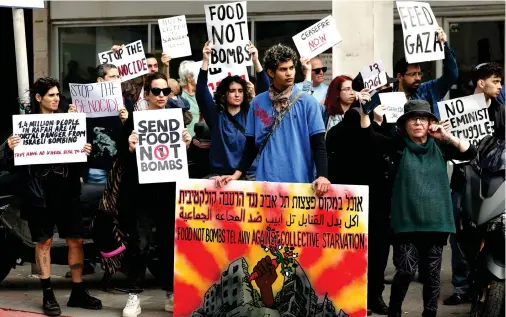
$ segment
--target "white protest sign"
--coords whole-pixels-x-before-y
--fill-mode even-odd
[[[383,65],[383,63],[380,59],[379,61],[372,64],[364,67],[360,72],[364,83],[364,88],[368,88],[374,90],[379,87],[387,84],[386,72]]]
[[[205,5],[205,10],[208,38],[211,43],[211,49],[210,64],[214,67],[219,67],[248,66],[252,65],[251,57],[248,53],[249,41],[249,37],[247,15],[247,7],[246,2],[236,2],[232,3],[211,5]]]
[[[186,16],[182,15],[164,19],[158,19],[159,28],[161,36],[162,46],[163,52],[172,58],[176,58],[189,56],[193,55],[192,54],[190,42],[188,35],[188,31],[185,17]]]
[[[14,149],[14,162],[16,166],[23,165],[31,165],[61,163],[86,162],[87,156],[83,149],[86,143],[86,115],[81,113],[62,113],[60,114],[45,114],[13,115],[13,135],[17,135],[21,138],[21,142]]]
[[[119,49],[116,53],[112,50],[104,52],[98,54],[99,62],[101,64],[108,63],[117,66],[122,82],[139,77],[148,73],[148,69],[145,54],[141,40],[135,41],[137,42],[130,43]]]
[[[88,84],[69,84],[70,88],[70,92],[72,99],[72,103],[76,105],[77,112],[86,114],[88,118],[114,116],[118,115],[119,108],[124,107],[122,94],[121,83],[118,79],[114,81],[107,81]]]
[[[0,7],[25,8],[44,8],[44,0],[0,0]]]
[[[406,96],[404,92],[391,92],[387,93],[382,93],[378,94],[381,102],[381,105],[385,106],[385,115],[388,123],[393,123],[397,122],[397,119],[404,114],[404,106],[407,101]]]
[[[162,109],[160,110],[138,111],[133,112],[134,128],[138,135],[138,143],[136,149],[137,165],[140,184],[174,182],[189,179],[186,146],[183,139],[183,134],[184,123],[181,109]]]
[[[301,57],[312,58],[322,53],[342,41],[341,37],[338,31],[334,20],[332,16],[328,16],[320,21],[299,33],[293,37],[293,40]]]
[[[239,67],[227,68],[208,68],[208,87],[212,96],[220,84],[222,80],[228,76],[234,76],[236,75],[249,82],[249,77],[248,72],[246,67],[237,66]],[[196,76],[198,76],[200,69],[202,65],[202,61],[193,63],[192,67],[194,67]]]
[[[461,139],[466,139],[476,146],[486,135],[491,135],[493,132],[493,124],[490,120],[484,94],[474,94],[469,96],[438,102],[438,107],[440,115],[442,121],[446,120],[450,120],[453,135]]]
[[[397,1],[396,3],[403,30],[403,37],[405,56],[408,63],[417,63],[445,59],[444,46],[439,40],[436,31],[438,27],[437,21],[428,3],[421,2],[401,1]]]

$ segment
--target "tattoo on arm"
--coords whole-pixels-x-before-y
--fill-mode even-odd
[[[78,263],[70,265],[70,269],[73,270],[78,270],[83,268],[84,267],[83,263]]]

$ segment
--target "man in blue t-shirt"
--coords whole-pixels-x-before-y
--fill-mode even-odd
[[[246,129],[246,143],[243,155],[238,169],[233,175],[216,178],[219,188],[225,185],[232,180],[238,180],[254,161],[258,160],[255,180],[260,181],[298,183],[312,183],[318,196],[325,194],[328,190],[330,183],[327,178],[327,157],[324,138],[325,134],[325,129],[318,102],[311,96],[294,87],[295,70],[297,55],[290,47],[279,44],[266,51],[264,59],[264,67],[272,81],[269,91],[257,95],[250,104]]]

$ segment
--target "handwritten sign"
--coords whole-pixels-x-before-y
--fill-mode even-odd
[[[316,198],[310,184],[267,183],[238,181],[230,182],[225,188],[217,189],[213,180],[189,180],[177,183],[177,193],[175,258],[174,317],[212,315],[217,311],[225,315],[250,316],[282,316],[290,312],[290,305],[273,305],[268,301],[281,296],[284,303],[302,303],[302,298],[308,299],[303,306],[308,312],[319,305],[339,316],[365,316],[367,287],[367,258],[368,186],[332,185],[327,196]],[[273,265],[275,269],[266,275],[260,267]],[[299,294],[294,285],[304,285]]]
[[[237,2],[233,3],[210,5],[205,5],[206,22],[209,41],[211,41],[212,46],[211,50],[210,63],[214,67],[219,67],[248,66],[252,65],[251,57],[248,52],[249,42],[249,33],[247,25],[247,7],[246,2]]]
[[[456,137],[470,141],[475,146],[487,135],[491,135],[493,132],[493,124],[490,120],[484,94],[474,94],[469,96],[438,102],[438,107],[441,118],[441,120],[450,120],[452,128],[452,134]]]
[[[122,81],[127,81],[149,73],[141,39],[135,42],[127,44],[116,52],[112,51],[112,50],[104,52],[98,54],[100,64],[109,63],[117,66],[121,80]]]
[[[293,40],[301,57],[312,58],[322,53],[342,41],[341,37],[338,31],[334,20],[332,16],[329,16],[320,21],[294,36],[293,35]]]
[[[162,110],[144,111],[134,111],[133,115],[135,131],[137,131],[139,140],[136,149],[137,165],[140,184],[171,182],[180,181],[188,178],[188,167],[186,149],[182,134],[183,133],[184,123],[181,109],[160,109]]]
[[[387,84],[386,72],[383,65],[383,62],[380,60],[372,64],[366,66],[360,71],[364,84],[364,88],[368,88],[373,90],[379,87]]]
[[[397,1],[396,3],[403,30],[403,37],[405,56],[408,63],[418,63],[444,59],[445,57],[443,44],[439,40],[436,31],[438,27],[437,21],[428,3],[421,2],[401,1]]]
[[[381,105],[385,106],[385,114],[387,123],[393,123],[397,122],[397,119],[404,114],[404,106],[407,101],[406,96],[404,92],[390,92],[386,93],[379,93],[378,96],[381,102]]]
[[[236,75],[249,82],[249,78],[247,68],[239,66],[240,67],[226,68],[208,68],[208,87],[212,96],[220,84],[222,80],[228,76],[234,76]],[[194,62],[193,69],[197,72],[193,73],[198,76],[200,69],[202,65],[202,61]]]
[[[16,166],[23,165],[30,165],[81,162],[87,162],[87,156],[83,149],[86,142],[86,115],[81,113],[63,113],[61,114],[45,114],[13,115],[13,135],[18,135],[21,139],[20,144],[14,148],[14,162]]]
[[[86,113],[87,117],[90,118],[112,116],[117,116],[118,114],[119,108],[124,107],[122,93],[121,82],[116,80],[114,81],[107,81],[88,84],[69,84],[72,101],[76,106],[78,113]]]
[[[162,46],[163,52],[172,58],[176,58],[190,56],[192,55],[190,41],[188,36],[188,32],[185,15],[178,16],[164,19],[158,19],[159,28],[161,36]]]

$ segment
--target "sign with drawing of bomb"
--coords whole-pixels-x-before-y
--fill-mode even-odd
[[[133,112],[134,128],[138,135],[138,141],[136,149],[137,164],[140,184],[153,183],[159,183],[180,181],[188,178],[188,168],[186,147],[184,142],[182,133],[184,126],[182,113],[181,109],[163,109],[159,110],[139,111]]]

